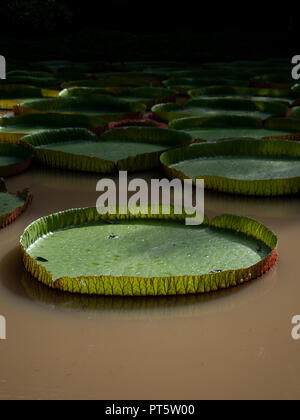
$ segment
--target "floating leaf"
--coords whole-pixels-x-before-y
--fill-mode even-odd
[[[209,141],[214,141],[235,138],[277,139],[295,140],[300,139],[300,128],[299,123],[296,119],[282,118],[272,118],[268,120],[263,124],[261,120],[251,117],[229,116],[218,116],[216,117],[200,118],[196,117],[188,118],[183,118],[171,121],[169,125],[170,128],[186,132],[192,136],[194,140]]]
[[[21,238],[20,242],[23,259],[26,270],[41,282],[52,288],[73,293],[128,296],[171,295],[206,293],[239,285],[261,276],[273,266],[277,259],[277,238],[268,228],[255,220],[239,216],[227,215],[217,216],[210,223],[206,217],[202,226],[185,226],[184,222],[186,215],[176,215],[172,210],[170,215],[164,215],[162,209],[158,215],[151,214],[150,208],[148,215],[143,214],[111,215],[114,220],[119,220],[113,235],[119,235],[119,241],[105,241],[111,228],[100,222],[102,218],[95,208],[71,210],[51,215],[38,220],[27,228]],[[44,258],[48,259],[47,266],[36,261],[34,256],[39,254],[42,249]],[[258,241],[261,245],[261,251],[258,256],[256,248]],[[168,245],[176,240],[176,248]],[[161,237],[169,239],[161,241]]]
[[[272,116],[285,116],[288,109],[286,105],[277,102],[265,100],[252,100],[244,98],[212,98],[208,97],[206,98],[192,99],[183,105],[175,104],[163,104],[157,105],[152,108],[152,111],[156,118],[163,121],[169,121],[190,116],[191,117],[200,117],[204,118],[218,116],[236,116],[255,117],[264,120]]]
[[[177,131],[153,127],[130,127],[111,130],[104,133],[100,139],[87,130],[81,129],[71,129],[53,130],[27,136],[22,139],[22,143],[32,147],[37,158],[43,163],[53,167],[90,172],[112,173],[122,170],[135,171],[151,169],[158,167],[160,154],[166,150],[179,145],[190,143],[192,139],[188,134]]]
[[[22,193],[12,194],[8,193],[5,183],[4,183],[3,178],[0,182],[0,228],[3,228],[14,222],[28,207],[31,203],[33,198],[28,189],[24,190]]]
[[[18,145],[0,143],[0,176],[5,177],[9,176],[16,175],[27,170],[31,164],[32,158],[32,152],[28,148]]]
[[[222,192],[246,195],[269,196],[296,194],[300,193],[300,144],[296,142],[282,141],[233,139],[221,142],[201,143],[179,148],[161,154],[161,161],[165,171],[170,178],[191,179],[195,182],[196,179],[204,179],[206,188]]]

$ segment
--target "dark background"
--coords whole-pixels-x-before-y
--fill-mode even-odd
[[[191,1],[186,0],[179,2],[164,0],[141,1],[133,0],[111,0],[94,2],[85,0],[79,4],[68,0],[1,0],[0,10],[1,24],[0,54],[16,60],[37,60],[58,59],[115,61],[150,60],[218,61],[237,59],[261,59],[271,57],[289,57],[299,53],[298,40],[300,34],[297,23],[300,8],[296,2],[289,0],[282,3],[256,0],[235,2]]]

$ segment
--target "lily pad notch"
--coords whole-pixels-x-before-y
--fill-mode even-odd
[[[153,169],[159,167],[160,163],[159,159],[162,152],[171,148],[189,144],[192,140],[191,135],[179,131],[166,129],[157,127],[128,127],[124,128],[118,128],[107,131],[99,138],[94,134],[87,130],[83,129],[70,129],[52,130],[27,136],[22,139],[22,143],[30,147],[39,161],[45,164],[56,168],[101,173],[115,173],[120,170],[135,171]],[[139,146],[141,149],[139,153]]]

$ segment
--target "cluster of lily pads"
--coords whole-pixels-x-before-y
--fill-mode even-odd
[[[17,174],[28,169],[32,160],[44,166],[75,171],[114,174],[121,170],[133,172],[162,168],[169,178],[190,179],[194,182],[199,178],[204,179],[206,188],[223,193],[257,196],[276,196],[300,194],[300,88],[291,80],[289,64],[282,60],[260,62],[208,63],[200,65],[189,65],[181,63],[129,63],[101,65],[101,69],[94,63],[46,62],[32,64],[29,69],[10,71],[0,85],[0,109],[8,114],[0,117],[0,176],[5,177]],[[94,207],[59,213],[39,220],[28,227],[21,239],[21,248],[25,267],[33,276],[50,287],[76,293],[114,295],[165,295],[208,292],[240,284],[258,277],[270,269],[277,259],[277,238],[269,229],[254,220],[238,216],[222,215],[196,228],[184,227],[184,217],[173,214],[167,217],[150,213],[147,217],[140,215],[122,215],[100,216]],[[5,226],[26,209],[32,198],[29,192],[9,198],[3,183],[0,197],[6,202],[7,210],[1,208],[1,227]],[[64,260],[57,257],[63,247]],[[162,234],[169,240],[161,241]]]

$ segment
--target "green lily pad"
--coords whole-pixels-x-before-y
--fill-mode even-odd
[[[145,105],[137,103],[129,103],[120,99],[103,96],[95,96],[91,97],[69,98],[50,99],[46,99],[23,103],[14,110],[18,114],[45,113],[53,113],[81,115],[89,116],[96,119],[99,126],[109,122],[130,118],[138,118],[143,115],[146,109]]]
[[[17,85],[15,84],[26,85],[40,88],[53,89],[59,89],[62,82],[62,80],[54,77],[38,77],[30,74],[28,75],[11,76],[6,79],[7,80],[2,80],[1,83],[3,85]]]
[[[287,118],[273,118],[268,120],[263,124],[261,120],[252,117],[224,116],[216,116],[218,117],[201,118],[193,117],[174,120],[169,123],[170,128],[183,131],[191,135],[194,140],[209,141],[215,141],[233,138],[278,139],[296,140],[300,139],[300,125],[299,120]]]
[[[147,80],[133,78],[133,77],[120,76],[118,77],[102,77],[98,79],[86,80],[80,80],[70,81],[62,83],[62,88],[88,87],[93,88],[113,88],[117,90],[126,87],[142,87],[151,86],[151,82]]]
[[[83,87],[79,87],[77,88],[72,88],[64,89],[59,93],[59,97],[66,98],[71,97],[92,96],[96,95],[107,96],[112,96],[112,97],[116,95],[112,90],[110,90],[103,88]]]
[[[20,139],[26,135],[49,130],[50,129],[57,129],[67,127],[73,127],[92,129],[102,127],[97,118],[93,118],[88,116],[82,115],[52,114],[48,114],[33,114],[16,116],[4,117],[0,118],[0,142],[13,143],[20,143]],[[106,124],[102,124],[103,128]]]
[[[291,105],[298,99],[298,95],[296,91],[290,90],[276,89],[258,88],[223,86],[212,86],[191,90],[187,93],[193,98],[203,98],[201,99],[210,98],[245,98],[253,101],[257,101],[261,100],[266,101],[273,101],[280,102]]]
[[[259,118],[264,120],[272,116],[284,116],[287,112],[288,108],[283,104],[270,101],[254,101],[246,99],[224,98],[206,98],[204,99],[192,99],[182,106],[178,104],[160,104],[153,107],[152,111],[156,118],[160,120],[169,122],[175,119],[187,117],[212,117],[221,115],[222,116],[243,116]]]
[[[12,110],[14,106],[15,106],[27,100],[38,98],[42,98],[43,94],[41,89],[29,86],[19,85],[5,85],[0,87],[0,109],[8,110]]]
[[[242,86],[247,87],[249,83],[248,81],[244,80],[231,79],[207,77],[208,78],[198,78],[189,77],[185,78],[172,78],[163,82],[164,86],[174,89],[178,91],[183,94],[187,94],[189,90],[207,86],[221,86],[225,85],[234,86]]]
[[[177,131],[160,128],[148,127],[129,127],[110,130],[104,133],[100,139],[89,131],[82,129],[66,129],[49,131],[24,137],[21,142],[33,147],[36,156],[41,162],[57,168],[61,168],[91,172],[113,173],[119,170],[125,170],[134,171],[152,169],[159,166],[159,158],[161,153],[170,148],[180,145],[190,143],[192,140],[188,134]]]
[[[31,163],[32,157],[32,152],[26,148],[22,146],[9,144],[0,143],[0,176],[5,177],[9,176],[16,175],[28,169]]]
[[[26,229],[20,241],[24,264],[28,272],[40,281],[52,288],[75,293],[90,294],[132,296],[190,294],[210,292],[238,285],[260,276],[271,268],[277,259],[277,238],[268,228],[254,220],[238,216],[226,215],[217,217],[210,222],[206,218],[202,226],[185,227],[184,221],[185,215],[157,215],[112,215],[100,216],[95,208],[72,210],[56,214],[37,220]]]
[[[11,223],[24,212],[31,203],[32,199],[32,196],[29,192],[29,190],[25,190],[16,194],[12,194],[8,193],[4,181],[0,178],[0,228],[4,228]]]
[[[18,196],[7,193],[0,193],[0,215],[5,214],[11,212],[16,208],[24,205],[24,199]]]
[[[299,142],[280,141],[235,139],[219,142],[195,144],[163,153],[161,157],[161,161],[168,176],[172,178],[178,177],[182,179],[190,177],[194,182],[196,178],[204,179],[206,188],[223,192],[247,195],[270,196],[300,193],[300,146]]]

